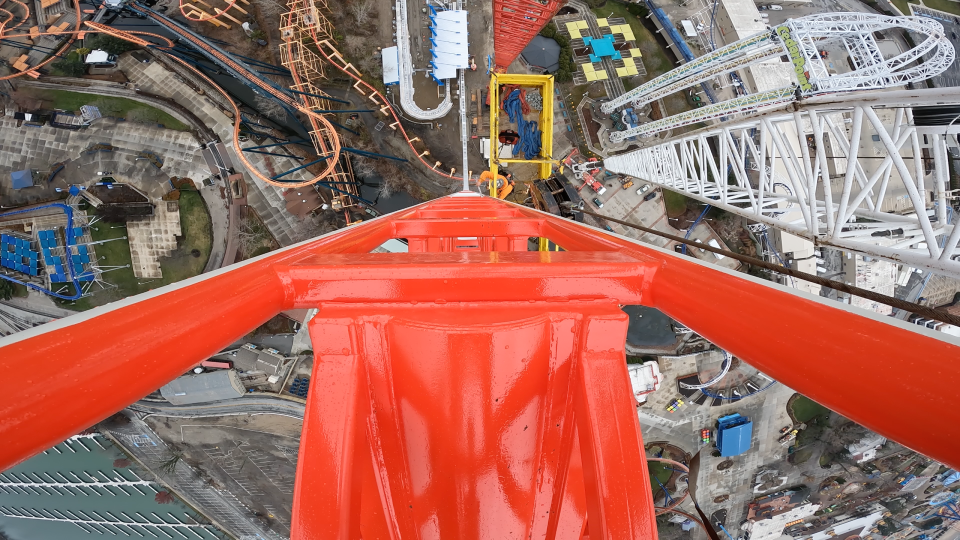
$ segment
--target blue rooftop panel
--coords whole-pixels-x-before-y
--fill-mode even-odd
[[[717,444],[722,457],[736,456],[744,453],[750,449],[752,434],[752,422],[748,421],[744,418],[744,422],[724,428],[722,427],[718,428]]]
[[[612,57],[615,53],[613,36],[604,36],[603,38],[597,39],[592,39],[589,44],[592,48],[594,55],[601,57]]]

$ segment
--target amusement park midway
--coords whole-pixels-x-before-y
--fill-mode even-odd
[[[955,540],[960,534],[960,463],[955,452],[960,308],[960,2],[941,0],[0,0],[0,363],[6,375],[0,382],[0,540],[123,538],[629,538],[761,540]]]

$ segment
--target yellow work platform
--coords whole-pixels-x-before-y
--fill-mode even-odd
[[[542,179],[550,178],[554,161],[552,154],[554,112],[553,108],[555,99],[554,80],[553,75],[537,75],[503,74],[492,73],[489,86],[490,114],[490,149],[489,168],[493,178],[497,178],[499,163],[534,163],[539,164],[538,176]],[[542,107],[538,120],[541,133],[541,151],[539,159],[533,159],[529,160],[520,158],[501,159],[497,148],[500,129],[499,121],[500,85],[518,85],[528,91],[532,88],[539,89],[542,97]],[[490,181],[491,195],[496,197],[496,182]]]

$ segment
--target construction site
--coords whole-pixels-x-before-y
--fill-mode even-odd
[[[625,2],[617,0],[347,0],[0,0],[0,363],[6,374],[0,385],[0,538],[39,540],[104,536],[262,539],[457,538],[468,539],[959,540],[960,325],[960,92],[954,87],[960,8],[930,2],[840,0]],[[87,439],[98,445],[95,477],[82,468],[89,458],[51,459]]]

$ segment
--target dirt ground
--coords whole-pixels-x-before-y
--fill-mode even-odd
[[[289,536],[294,484],[302,421],[284,416],[261,414],[253,415],[226,416],[215,418],[186,418],[150,417],[145,420],[171,447],[182,453],[182,459],[196,469],[206,481],[215,487],[230,490],[266,524],[279,534]]]

